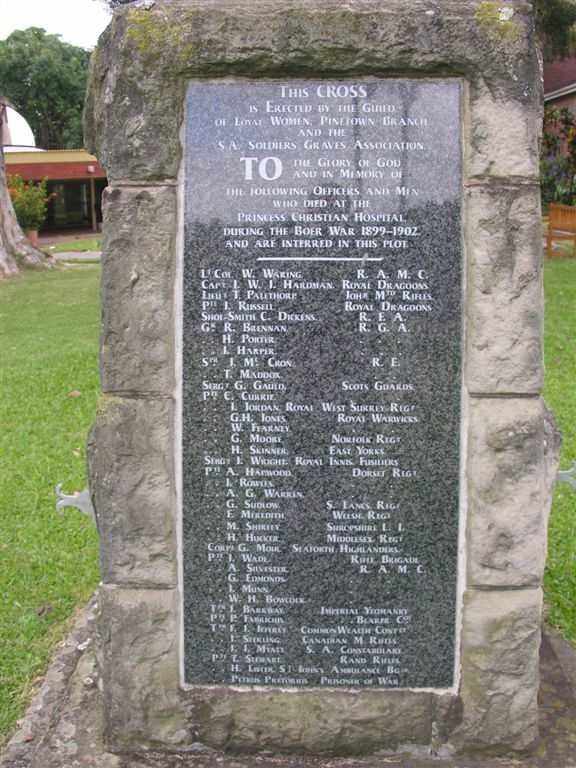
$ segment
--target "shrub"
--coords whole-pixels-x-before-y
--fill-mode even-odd
[[[557,202],[569,205],[576,203],[576,117],[573,112],[565,108],[560,109],[546,109],[544,117],[544,129],[541,160],[541,181],[542,195],[544,203]]]
[[[38,230],[45,221],[47,206],[50,196],[47,190],[47,180],[45,179],[38,183],[25,181],[18,175],[8,177],[8,185],[12,202],[18,222],[24,231]]]

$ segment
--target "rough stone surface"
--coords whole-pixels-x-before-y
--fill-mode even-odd
[[[173,304],[177,218],[175,189],[166,187],[149,188],[109,188],[105,191],[103,209],[105,223],[102,262],[102,306],[101,367],[103,391],[172,394],[174,387],[174,327]]]
[[[487,89],[494,100],[475,134],[470,162],[473,173],[534,175],[535,145],[528,147],[528,159],[520,159],[521,146],[513,163],[500,151],[497,160],[490,159],[487,141],[494,139],[503,147],[521,137],[523,147],[532,135],[524,108],[537,113],[540,97],[540,66],[532,39],[533,29],[529,3],[504,4],[514,12],[509,20],[502,19],[493,3],[470,0],[412,0],[409,15],[404,0],[357,0],[349,5],[336,0],[296,0],[288,4],[269,0],[226,0],[219,2],[200,0],[158,0],[150,10],[126,7],[117,11],[93,58],[86,112],[87,147],[98,155],[111,180],[176,178],[181,156],[179,129],[182,120],[184,83],[187,78],[201,76],[302,76],[386,74],[405,71],[468,77],[472,101],[479,111],[486,107]],[[515,119],[500,121],[503,109],[512,110]]]
[[[175,503],[172,474],[172,405],[169,401],[126,399],[103,396],[89,443],[90,484],[101,538],[101,572],[104,583],[149,586],[169,586],[175,584],[176,576]]]
[[[85,105],[85,135],[88,145],[98,148],[100,162],[106,168],[109,181],[113,182],[122,179],[161,180],[177,177],[181,156],[181,150],[178,132],[182,116],[183,85],[171,77],[167,77],[163,67],[158,73],[150,63],[147,68],[128,40],[124,37],[128,13],[134,9],[122,9],[101,37],[91,60],[90,88]]]
[[[546,531],[548,511],[551,500],[544,483],[544,468],[543,405],[539,398],[519,399],[481,399],[472,402],[470,412],[469,464],[474,468],[469,475],[468,490],[469,512],[469,583],[475,586],[496,586],[503,587],[539,585],[542,579],[546,553]]]
[[[467,300],[467,350],[468,356],[467,383],[470,393],[487,394],[536,394],[541,390],[543,376],[542,343],[543,295],[542,290],[542,244],[539,189],[535,187],[472,187],[467,194],[467,211],[466,238],[469,254]]]
[[[448,743],[451,735],[462,722],[463,710],[462,700],[458,695],[450,693],[442,695],[438,695],[433,698],[433,713],[431,751],[433,755],[441,752],[445,749],[444,745]]]
[[[200,741],[215,747],[241,751],[254,749],[256,744],[261,749],[285,752],[347,754],[371,753],[380,749],[393,749],[402,744],[429,744],[431,740],[431,695],[424,693],[395,692],[387,697],[378,692],[365,692],[352,694],[333,692],[326,693],[258,694],[229,692],[193,709],[194,724]]]
[[[175,590],[130,590],[104,586],[99,591],[100,612],[98,619],[100,673],[103,687],[103,699],[106,721],[106,737],[116,748],[133,747],[146,748],[158,743],[173,747],[186,741],[185,720],[178,693],[177,624],[177,598]]]
[[[541,590],[536,589],[503,591],[469,591],[465,597],[461,696],[463,703],[463,721],[450,740],[459,749],[499,752],[529,749],[538,739],[538,713],[537,698],[539,681],[538,660],[542,598]]]
[[[527,107],[522,103],[505,100],[493,95],[488,87],[483,84],[472,92],[470,105],[471,147],[469,158],[468,172],[471,177],[490,178],[488,177],[513,178],[520,182],[530,181],[538,183],[539,177],[539,144],[542,122],[542,111],[539,106]],[[533,89],[540,88],[534,84]]]

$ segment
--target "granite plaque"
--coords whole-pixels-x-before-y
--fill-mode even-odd
[[[186,683],[331,688],[448,688],[454,683],[458,553],[462,287],[460,85],[457,80],[363,79],[352,81],[202,81],[189,84],[186,123],[182,450],[185,677]]]

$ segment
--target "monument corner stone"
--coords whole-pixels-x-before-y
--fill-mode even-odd
[[[537,739],[538,658],[546,527],[557,441],[542,399],[542,285],[538,150],[541,86],[530,6],[458,0],[403,0],[307,1],[159,0],[151,5],[118,8],[93,57],[86,114],[86,139],[107,169],[102,289],[101,404],[90,440],[90,483],[102,535],[99,660],[109,743],[114,749],[210,747],[220,749],[351,755],[409,746],[496,752],[528,749]]]

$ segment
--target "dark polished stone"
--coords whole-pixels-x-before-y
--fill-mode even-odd
[[[191,83],[187,99],[186,141],[183,366],[183,535],[185,662],[187,683],[208,684],[398,688],[445,688],[453,685],[458,551],[458,504],[461,368],[461,194],[460,87],[458,80],[366,80],[352,81],[228,81]]]

